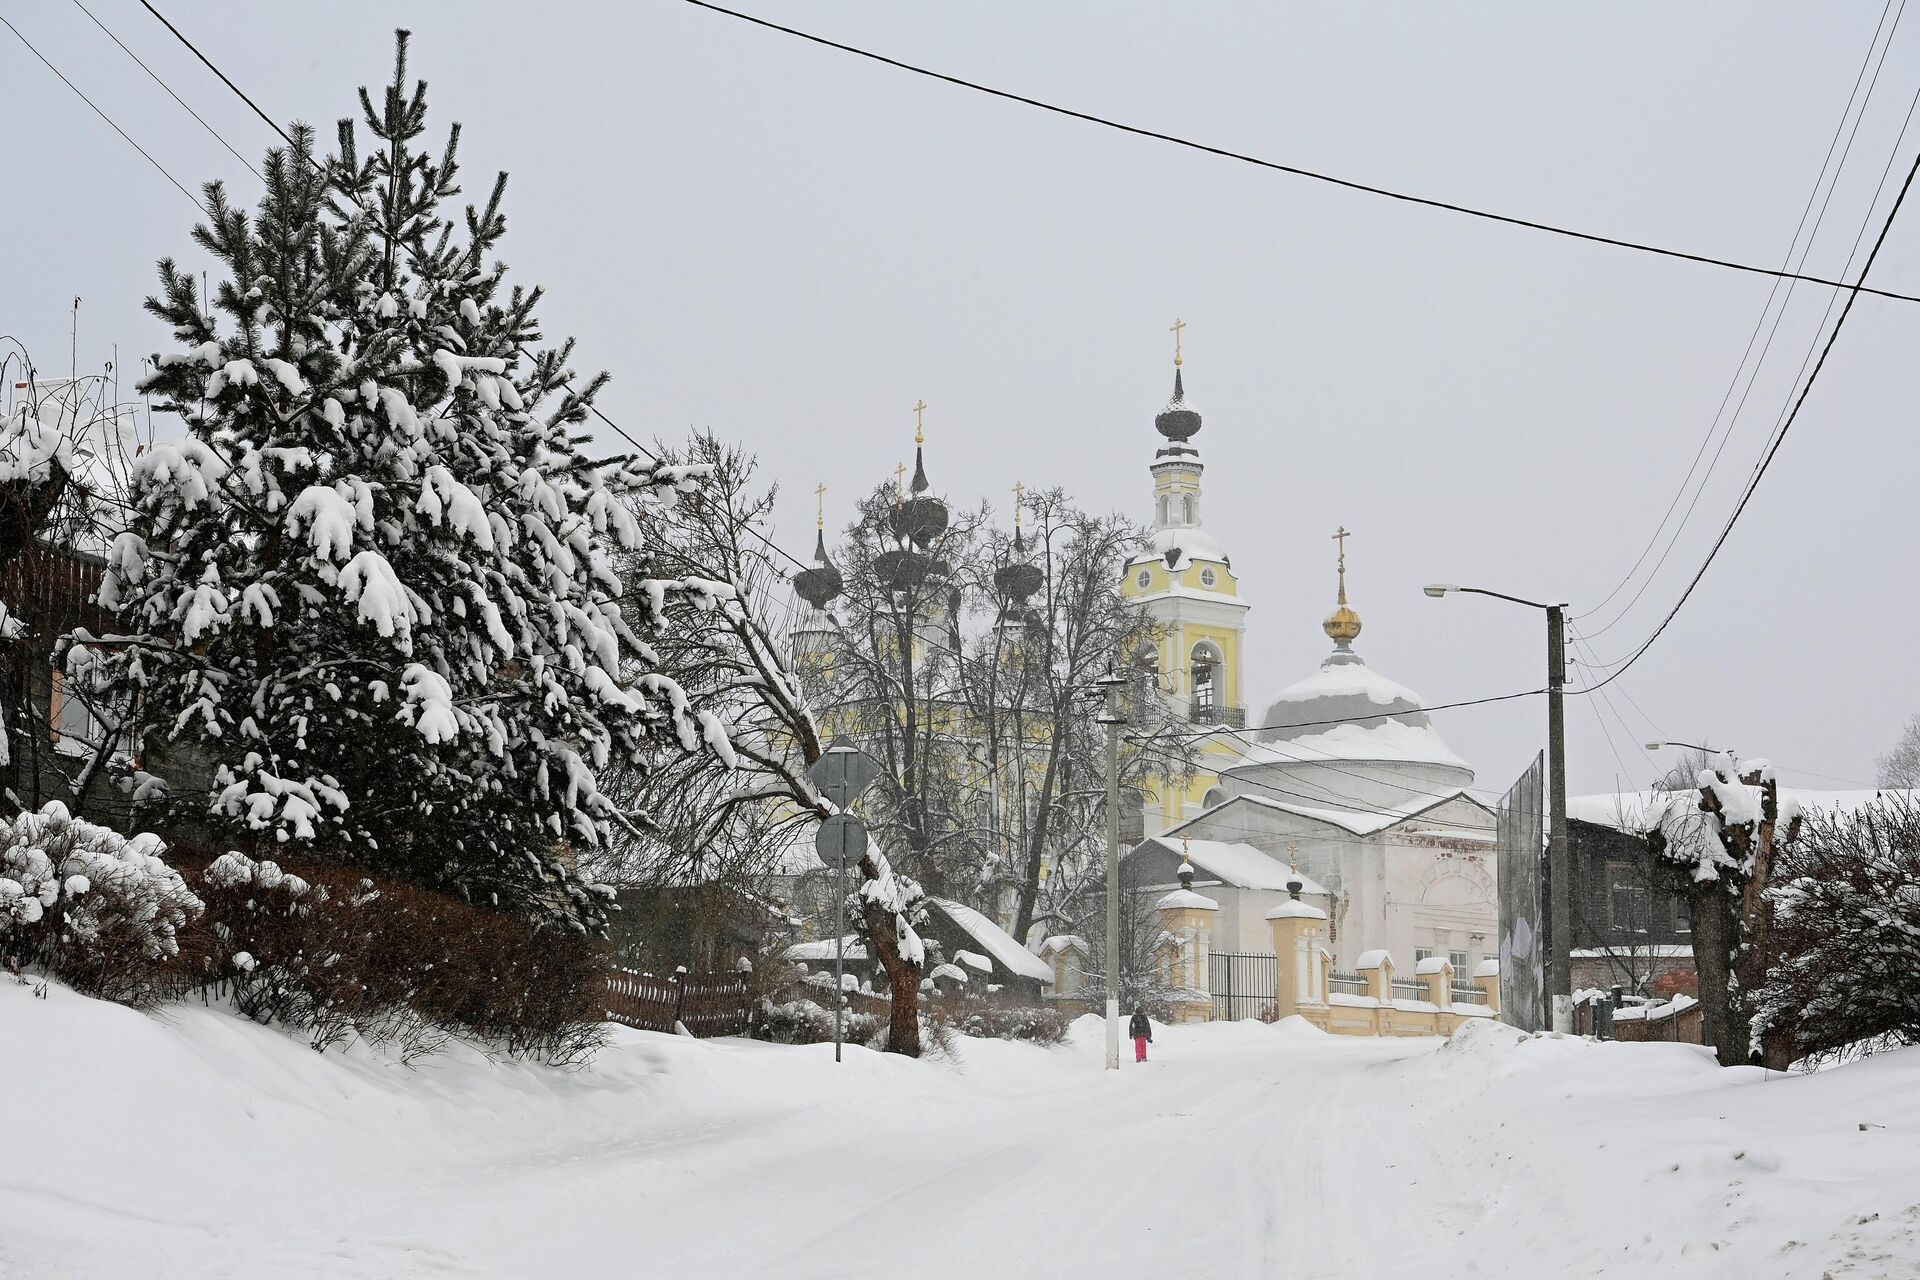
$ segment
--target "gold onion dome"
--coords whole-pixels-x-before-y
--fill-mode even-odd
[[[1348,605],[1345,581],[1344,541],[1351,535],[1342,526],[1333,537],[1339,543],[1337,608],[1323,623],[1323,631],[1343,649],[1361,634],[1362,622],[1360,616]]]

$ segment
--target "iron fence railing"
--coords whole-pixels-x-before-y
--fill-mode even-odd
[[[1277,956],[1271,953],[1236,953],[1214,952],[1208,958],[1210,993],[1213,999],[1213,1016],[1218,1020],[1234,1020],[1257,1017],[1269,1019],[1273,1016],[1277,983]]]

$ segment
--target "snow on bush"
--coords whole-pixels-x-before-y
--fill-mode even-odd
[[[1779,1027],[1790,1039],[1797,1057],[1831,1055],[1859,1042],[1920,1043],[1920,809],[1906,798],[1888,796],[1853,813],[1817,811],[1805,816],[1797,841],[1783,851],[1769,898],[1774,910],[1770,966],[1755,999],[1757,1027]]]
[[[76,638],[68,666],[97,664],[155,733],[211,758],[219,774],[206,817],[237,842],[269,839],[578,930],[601,927],[612,894],[581,872],[577,851],[604,846],[631,823],[599,786],[609,767],[649,770],[660,757],[704,752],[733,759],[725,724],[695,707],[645,639],[668,626],[668,606],[729,599],[727,583],[644,577],[665,507],[701,484],[700,468],[588,456],[584,427],[603,378],[578,378],[568,366],[572,344],[541,348],[536,290],[510,283],[499,257],[504,176],[478,208],[456,210],[455,149],[427,146],[424,95],[406,82],[404,34],[390,92],[363,95],[374,145],[362,155],[351,124],[342,125],[342,154],[319,161],[308,129],[267,160],[267,195],[252,218],[209,188],[207,225],[196,233],[228,275],[202,298],[197,274],[164,261],[155,313],[172,325],[177,346],[142,387],[186,422],[186,437],[148,449],[134,468],[130,530],[114,544],[99,597],[126,635]],[[643,575],[624,583],[612,566],[624,555]]]
[[[784,1044],[808,1044],[832,1041],[834,1034],[834,1019],[831,1011],[810,1000],[798,999],[777,1003],[768,998],[763,998],[757,1011],[751,1035],[756,1039]],[[843,1040],[853,1044],[867,1044],[876,1040],[886,1031],[885,1023],[874,1013],[847,1011],[843,1024]]]
[[[56,800],[37,812],[24,812],[0,824],[0,948],[13,968],[38,965],[91,995],[137,1005],[149,1004],[181,989],[188,979],[180,959],[182,932],[202,914],[204,903],[160,856],[165,846],[151,833],[129,837],[73,816]]]

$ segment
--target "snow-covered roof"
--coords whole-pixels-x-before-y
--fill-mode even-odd
[[[1567,802],[1568,818],[1633,833],[1651,830],[1670,806],[1679,805],[1690,811],[1697,808],[1699,792],[1693,790],[1676,792],[1660,791],[1622,792],[1570,797]],[[1850,814],[1874,804],[1886,802],[1920,805],[1920,790],[1906,789],[1867,790],[1863,789],[1828,791],[1781,787],[1779,795],[1783,808],[1797,803],[1802,813]]]
[[[1084,937],[1069,935],[1051,935],[1042,942],[1038,950],[1040,955],[1047,956],[1070,950],[1076,950],[1084,954],[1090,954],[1090,946]]]
[[[929,905],[938,909],[978,943],[1001,967],[1018,976],[1050,983],[1054,977],[1053,969],[1018,943],[1013,937],[983,914],[958,902],[940,898],[928,898]]]
[[[1219,910],[1219,903],[1213,899],[1190,890],[1178,889],[1163,896],[1156,904],[1156,910],[1182,909]]]
[[[966,967],[982,973],[991,973],[993,963],[984,956],[970,950],[960,949],[955,951],[955,960]]]
[[[1364,952],[1357,958],[1355,966],[1356,972],[1378,969],[1384,965],[1391,965],[1390,954],[1386,949],[1372,949]]]
[[[1154,562],[1167,566],[1166,555],[1170,550],[1179,552],[1170,568],[1174,571],[1182,571],[1195,561],[1208,561],[1225,565],[1228,558],[1220,542],[1199,526],[1170,526],[1154,530],[1141,540],[1141,551],[1129,561],[1129,566]]]
[[[1462,788],[1454,787],[1427,792],[1417,791],[1402,803],[1366,811],[1321,806],[1265,795],[1242,795],[1233,797],[1216,808],[1242,801],[1336,826],[1357,835],[1369,835],[1413,820],[1449,801],[1462,798],[1473,800]],[[1489,824],[1472,824],[1466,828],[1448,828],[1449,837],[1494,841]],[[1200,822],[1208,815],[1204,813],[1189,821]],[[1235,764],[1222,773],[1228,773],[1241,767]],[[1444,822],[1435,826],[1446,827]]]
[[[797,943],[787,948],[783,954],[785,959],[793,961],[807,961],[834,960],[836,953],[835,940],[827,939]],[[864,945],[850,935],[845,940],[844,958],[849,961],[864,961],[868,958]]]
[[[1472,976],[1476,978],[1498,977],[1500,973],[1500,961],[1496,956],[1481,960],[1475,967]]]
[[[1326,912],[1303,901],[1290,899],[1265,913],[1265,919],[1273,920],[1299,918],[1306,919],[1327,920]]]
[[[1163,835],[1151,838],[1153,842],[1176,853],[1184,847],[1190,862],[1209,876],[1233,887],[1286,891],[1288,880],[1297,879],[1303,884],[1302,894],[1330,896],[1326,888],[1305,875],[1293,871],[1289,864],[1248,843],[1207,840],[1180,841],[1177,837]]]
[[[1436,974],[1451,967],[1449,957],[1436,955],[1427,957],[1416,962],[1415,970],[1416,976]]]
[[[1596,959],[1631,956],[1654,959],[1671,959],[1692,958],[1693,950],[1691,943],[1669,944],[1624,943],[1617,948],[1574,948],[1569,953],[1571,959]]]
[[[1259,743],[1276,745],[1275,761],[1306,761],[1317,759],[1386,761],[1436,764],[1469,769],[1435,731],[1417,693],[1371,670],[1358,655],[1343,649],[1331,654],[1313,674],[1282,690],[1269,706],[1256,735]]]

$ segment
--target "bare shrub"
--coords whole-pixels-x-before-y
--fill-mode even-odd
[[[536,928],[524,920],[409,884],[375,881],[335,867],[306,868],[296,875],[267,860],[230,852],[208,865],[204,877],[214,940],[210,975],[230,985],[237,1006],[252,1019],[300,1028],[317,1050],[359,1039],[396,1046],[404,1058],[435,1051],[451,1033],[467,1036],[509,1054],[558,1063],[582,1062],[600,1043],[607,961],[590,939],[572,930]]]
[[[994,996],[959,995],[929,1000],[927,1013],[930,1022],[963,1036],[1025,1041],[1045,1045],[1059,1044],[1066,1040],[1069,1030],[1069,1018],[1058,1009]]]

